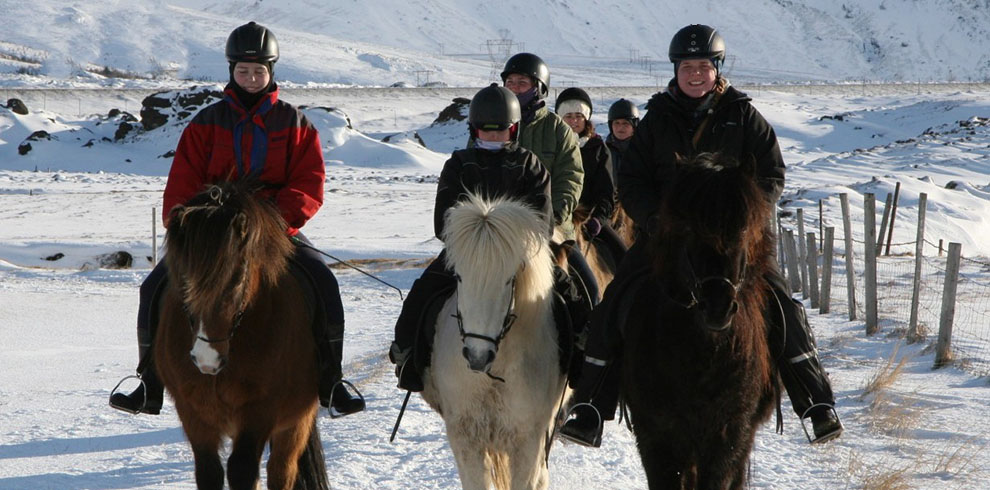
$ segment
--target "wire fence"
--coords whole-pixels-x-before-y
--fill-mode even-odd
[[[948,256],[923,256],[920,265],[912,252],[899,255],[878,256],[876,263],[877,324],[880,332],[930,344],[926,351],[934,351],[940,333],[944,304],[948,263]],[[960,257],[953,312],[951,318],[949,343],[952,364],[977,376],[990,376],[990,260]],[[846,272],[846,257],[843,237],[836,236],[828,301],[830,313],[849,313],[850,308]],[[863,240],[854,240],[854,257],[855,319],[866,319],[866,294],[867,280],[864,244]],[[826,259],[816,250],[818,270],[822,271]],[[916,312],[916,328],[911,330],[912,310]],[[917,295],[914,294],[916,268],[920,269],[917,284]],[[913,247],[917,242],[906,242],[897,245]],[[941,251],[941,247],[926,240],[925,243]],[[821,272],[816,276],[823,281]],[[826,299],[819,298],[819,304]]]

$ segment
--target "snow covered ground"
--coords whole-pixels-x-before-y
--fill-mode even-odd
[[[158,417],[126,415],[106,406],[110,389],[137,365],[134,326],[138,285],[150,269],[152,208],[159,205],[168,159],[157,157],[174,145],[180,125],[131,136],[118,143],[99,142],[99,117],[78,115],[76,104],[61,104],[22,117],[0,108],[0,231],[0,489],[55,488],[194,488],[192,458],[170,401]],[[839,440],[820,447],[809,446],[785,398],[783,436],[764,426],[752,455],[751,480],[754,488],[982,488],[990,474],[990,431],[985,424],[990,395],[987,379],[955,366],[932,372],[933,355],[924,343],[907,345],[889,330],[867,338],[862,321],[848,321],[840,298],[831,315],[810,314],[824,364],[831,375],[846,432]],[[777,129],[789,168],[784,211],[804,206],[809,229],[817,230],[817,199],[826,199],[825,221],[841,230],[837,193],[850,193],[856,239],[862,239],[862,192],[875,192],[881,200],[897,181],[902,185],[894,242],[913,240],[918,193],[929,194],[928,237],[962,242],[965,257],[990,256],[990,185],[990,92],[986,91],[859,96],[761,91],[755,103]],[[343,259],[431,257],[441,246],[432,236],[431,214],[437,172],[464,133],[463,123],[427,128],[450,100],[448,96],[383,97],[371,93],[344,98],[334,105],[348,115],[354,128],[346,128],[339,112],[312,112],[324,139],[329,181],[324,209],[303,229],[317,246]],[[369,408],[358,416],[318,421],[334,488],[459,488],[457,474],[440,418],[414,395],[395,443],[387,441],[402,399],[385,354],[400,305],[399,294],[352,270],[338,270],[346,313],[345,374],[366,396]],[[555,442],[550,458],[552,488],[645,488],[645,480],[630,432],[615,424],[607,426],[603,447],[596,450]],[[371,271],[406,291],[423,269],[384,266]],[[134,267],[121,270],[94,268],[97,255],[119,250],[134,254]],[[57,139],[40,142],[24,157],[14,150],[25,135],[46,126]],[[378,137],[399,132],[420,132],[433,149],[428,151],[408,139],[393,145],[377,142]],[[867,394],[866,385],[904,361],[888,386]],[[73,138],[93,132],[98,142],[85,149]],[[976,270],[975,280],[990,284],[990,272]],[[644,104],[649,93],[629,93],[625,96]],[[296,104],[322,105],[298,96],[287,99]],[[603,96],[602,108],[621,95]],[[604,131],[603,116],[598,113],[592,118]],[[911,296],[906,288],[890,301]],[[57,261],[43,260],[57,253],[65,254]],[[155,229],[159,246],[165,230]]]

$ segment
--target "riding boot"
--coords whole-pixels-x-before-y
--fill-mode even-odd
[[[814,437],[811,443],[821,443],[838,437],[844,429],[834,410],[835,400],[830,381],[819,360],[814,338],[802,305],[774,287],[774,294],[771,298],[771,321],[780,322],[782,313],[784,344],[783,355],[778,357],[778,366],[782,381],[795,411],[801,419],[810,418],[813,426]]]
[[[571,401],[570,416],[560,430],[560,436],[575,443],[590,447],[600,447],[603,430],[603,421],[614,418],[618,395],[618,389],[614,375],[609,375],[612,369],[602,361],[592,358],[586,358]]]
[[[128,394],[113,392],[110,397],[109,405],[113,408],[134,414],[143,413],[154,415],[158,415],[163,405],[164,387],[157,375],[151,352],[151,346],[141,342],[139,346],[142,361],[139,363],[138,374],[141,384],[132,392]]]
[[[396,340],[390,345],[389,358],[396,366],[396,376],[398,380],[397,387],[401,389],[413,392],[419,392],[423,391],[424,387],[422,376],[416,369],[413,362],[412,349],[411,347],[403,349]]]
[[[109,399],[109,406],[133,414],[142,413],[158,415],[163,405],[164,387],[157,375],[152,354],[152,346],[157,324],[158,300],[165,288],[167,271],[164,258],[154,267],[140,287],[139,311],[137,321],[137,333],[139,349],[139,363],[137,369],[137,376],[142,382],[131,394],[118,393],[115,388]]]
[[[331,416],[335,418],[359,412],[365,409],[365,402],[359,393],[355,397],[348,391],[347,386],[354,387],[350,383],[342,379],[342,347],[344,328],[343,323],[327,323],[325,334],[317,336],[317,345],[319,353],[320,372],[319,397],[321,405],[329,408]]]

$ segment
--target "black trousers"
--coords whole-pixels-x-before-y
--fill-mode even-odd
[[[808,410],[814,405],[823,404],[834,406],[835,401],[829,378],[820,363],[813,333],[807,320],[803,304],[791,298],[788,287],[774,259],[770,273],[766,276],[772,291],[764,308],[764,312],[771,335],[771,346],[783,344],[782,351],[773,353],[784,385],[796,413],[801,417],[809,416]],[[628,293],[629,288],[650,271],[650,267],[644,239],[638,241],[629,249],[612,282],[606,289],[603,300],[593,312],[585,349],[585,365],[580,379],[571,381],[575,387],[574,400],[578,402],[592,402],[607,421],[614,417],[619,390],[618,362],[622,353],[621,320],[615,310],[617,299]]]
[[[599,286],[591,269],[579,248],[575,246],[569,248],[567,254],[568,266],[574,274],[579,277],[585,288],[587,296],[592,306],[597,305],[601,299]]]
[[[402,351],[414,346],[420,321],[432,297],[442,291],[456,286],[456,279],[452,272],[446,269],[446,248],[438,256],[425,270],[419,279],[415,280],[409,292],[404,301],[394,328],[394,341]]]
[[[593,240],[603,243],[612,257],[615,264],[621,264],[627,251],[627,248],[611,225],[606,221],[600,221],[601,228],[598,234]]]
[[[344,314],[337,281],[332,272],[316,251],[306,246],[297,244],[293,260],[302,266],[312,280],[325,310],[324,329],[314,328],[314,338],[320,351],[321,365],[340,371],[344,324]],[[138,372],[144,377],[154,362],[151,355],[151,349],[157,325],[157,304],[156,300],[167,281],[167,255],[155,266],[140,286],[137,325],[137,333],[139,348],[139,360]],[[305,244],[311,243],[300,233],[295,236]]]

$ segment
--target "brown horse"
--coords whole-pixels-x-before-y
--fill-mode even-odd
[[[579,204],[572,213],[572,222],[576,231],[576,236],[574,245],[584,257],[596,279],[600,291],[604,291],[613,278],[618,265],[608,251],[608,247],[596,240],[589,240],[582,231],[584,224],[590,219],[592,210],[585,205]],[[616,231],[624,245],[628,248],[632,243],[633,239],[632,230],[632,222],[617,202],[611,225]]]
[[[167,235],[168,285],[162,302],[154,353],[160,377],[172,398],[194,454],[197,487],[222,489],[225,475],[218,452],[225,438],[233,440],[227,464],[227,478],[231,489],[254,489],[258,483],[260,459],[267,442],[271,448],[267,469],[268,489],[328,488],[321,444],[315,423],[317,410],[317,358],[311,327],[314,308],[306,303],[303,286],[288,269],[294,247],[285,234],[286,224],[272,204],[256,198],[249,183],[225,183],[212,187],[171,211]]]
[[[649,246],[654,272],[635,297],[625,333],[622,393],[628,408],[650,489],[740,488],[745,485],[748,459],[758,427],[769,418],[778,392],[777,376],[770,354],[762,310],[769,289],[764,277],[774,247],[769,222],[771,206],[757,182],[753,161],[741,165],[713,154],[702,154],[687,162],[679,163],[671,183],[664,188],[658,218],[659,229]]]

